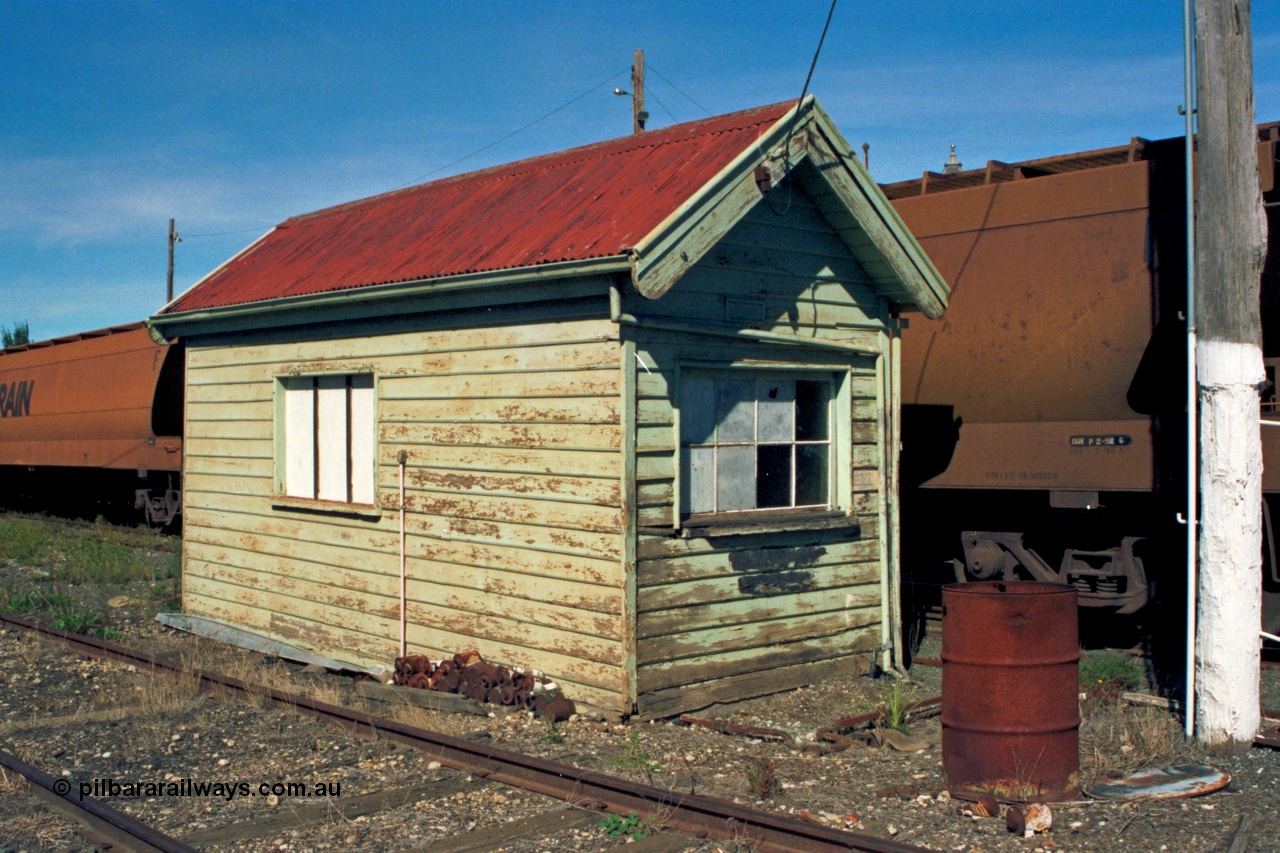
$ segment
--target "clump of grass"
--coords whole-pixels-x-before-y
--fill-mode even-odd
[[[1095,778],[1120,775],[1146,767],[1170,765],[1192,759],[1193,751],[1186,741],[1181,723],[1176,716],[1162,709],[1142,706],[1138,707],[1099,701],[1090,701],[1082,704],[1082,720],[1080,729],[1081,769],[1085,776]]]
[[[776,766],[774,759],[761,757],[754,759],[748,763],[746,770],[745,783],[747,791],[754,799],[761,800],[767,799],[777,789]]]
[[[56,610],[69,607],[72,600],[67,592],[51,589],[44,591],[35,590],[17,593],[9,589],[0,590],[0,613],[34,613],[46,610]]]
[[[875,727],[893,729],[907,734],[915,713],[909,708],[915,700],[919,689],[917,684],[895,680],[888,684],[878,684],[868,692],[862,692],[853,698],[852,707],[855,715],[875,714],[879,715],[872,723]]]
[[[88,633],[93,636],[102,640],[111,641],[120,639],[124,636],[120,631],[110,626],[101,626],[88,629]]]
[[[16,772],[8,771],[4,768],[0,768],[0,796],[13,796],[23,791],[27,790],[28,784],[23,776],[19,776]]]
[[[150,607],[149,612],[153,615],[157,612],[181,609],[181,598],[178,590],[174,584],[158,583],[147,588],[147,595],[150,601]]]
[[[1079,682],[1082,689],[1113,694],[1132,689],[1143,683],[1143,671],[1138,662],[1131,656],[1107,650],[1085,652],[1079,663]]]
[[[47,526],[23,519],[0,519],[0,559],[27,565],[41,563],[48,559],[50,551],[51,534]]]
[[[14,593],[6,590],[0,597],[0,613],[33,613],[45,608],[45,604],[39,593],[31,591],[20,593]]]
[[[54,628],[80,634],[86,633],[104,620],[102,614],[79,610],[71,606],[67,605],[56,610],[49,624]]]
[[[610,760],[613,765],[625,769],[636,769],[648,771],[658,770],[660,765],[650,760],[640,747],[638,730],[632,729],[630,733],[627,751],[622,755]]]
[[[648,828],[636,812],[632,812],[624,817],[616,814],[609,814],[601,822],[599,826],[610,838],[618,838],[625,835],[637,841],[645,837],[648,833]]]
[[[550,717],[543,717],[546,728],[546,732],[538,740],[543,743],[554,744],[561,744],[565,741],[563,737],[556,729],[555,724]]]
[[[917,689],[914,685],[909,690],[904,690],[900,681],[895,680],[890,688],[885,691],[882,722],[885,728],[896,730],[904,734],[908,733],[910,727],[911,713],[909,706],[913,703]]]
[[[53,570],[54,577],[72,584],[94,583],[113,584],[123,584],[138,581],[155,581],[160,573],[146,553],[127,545],[88,536],[71,538],[64,544],[62,550],[64,561]]]

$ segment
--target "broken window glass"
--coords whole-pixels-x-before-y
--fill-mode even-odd
[[[680,409],[682,508],[692,514],[831,505],[831,380],[789,377],[784,375],[694,375],[681,377]]]

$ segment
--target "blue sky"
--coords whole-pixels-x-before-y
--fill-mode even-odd
[[[628,87],[632,50],[645,49],[651,127],[798,97],[827,11],[827,0],[776,2],[349,2],[148,2],[140,0],[0,0],[0,324],[26,319],[34,340],[145,318],[164,302],[167,220],[174,217],[183,242],[177,246],[175,288],[178,293],[287,216],[410,184],[631,132],[629,99],[612,96],[614,86]],[[1158,139],[1182,132],[1181,0],[1118,2],[876,2],[840,0],[811,87],[852,144],[871,143],[871,173],[880,181],[905,179],[942,165],[951,142],[969,167],[1127,143],[1132,135]],[[1255,92],[1259,121],[1280,119],[1280,9],[1273,3],[1254,3]],[[462,162],[453,163],[571,101],[563,110]]]

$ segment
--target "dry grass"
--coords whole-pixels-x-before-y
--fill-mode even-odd
[[[464,737],[474,731],[476,727],[474,719],[466,716],[429,710],[406,702],[404,705],[392,707],[381,715],[406,725],[426,729],[453,737]]]
[[[750,760],[747,765],[744,782],[748,794],[756,800],[763,800],[768,798],[777,790],[778,782],[776,776],[776,763],[772,758],[758,757]]]
[[[38,809],[33,812],[0,823],[0,837],[7,843],[22,839],[32,839],[41,845],[41,850],[61,850],[72,849],[72,845],[76,842],[78,834],[74,824],[43,809]]]
[[[25,792],[28,788],[29,783],[23,777],[4,768],[0,767],[0,796],[13,796]]]
[[[1082,703],[1080,736],[1081,752],[1081,770],[1085,782],[1110,775],[1121,775],[1145,767],[1164,766],[1191,758],[1193,750],[1186,744],[1180,719],[1167,710],[1142,706],[1129,706],[1091,698]]]

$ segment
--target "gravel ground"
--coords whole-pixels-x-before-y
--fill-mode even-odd
[[[646,782],[676,792],[708,795],[942,851],[1226,851],[1244,821],[1249,851],[1280,851],[1280,753],[1257,749],[1240,756],[1209,756],[1182,741],[1179,721],[1166,711],[1092,698],[1082,701],[1081,774],[1086,783],[1106,772],[1197,761],[1223,768],[1235,778],[1227,789],[1201,798],[1121,803],[1085,802],[1053,805],[1054,826],[1029,840],[1008,834],[1003,820],[958,814],[964,804],[949,797],[941,768],[939,719],[911,720],[908,733],[920,748],[901,751],[864,746],[821,756],[803,748],[820,728],[886,700],[887,681],[864,678],[822,685],[699,712],[699,716],[784,730],[794,741],[732,736],[674,721],[623,724],[577,719],[552,727],[523,713],[485,717],[454,715],[364,700],[348,680],[203,641],[155,626],[149,616],[173,591],[147,584],[108,588],[83,585],[72,590],[84,606],[101,606],[124,644],[173,655],[197,665],[390,716],[415,725]],[[259,837],[210,845],[209,850],[365,851],[383,853],[418,848],[555,810],[582,810],[441,768],[425,755],[382,741],[363,741],[282,710],[193,692],[189,683],[151,677],[128,666],[70,655],[59,645],[9,629],[0,633],[0,746],[78,787],[95,781],[262,784],[300,782],[340,786],[335,797],[242,796],[106,796],[105,801],[172,835],[192,837],[237,822],[302,813],[309,821]],[[0,851],[94,850],[71,825],[31,805],[20,780],[0,776]],[[595,816],[574,826],[510,838],[500,849],[511,851],[602,851],[618,845]],[[422,801],[346,819],[330,807],[372,792],[426,785]],[[941,670],[918,665],[899,689],[909,699],[940,693]],[[687,849],[735,851],[751,849],[743,843],[691,842]],[[1263,672],[1264,697],[1280,697],[1280,671]],[[31,573],[0,565],[0,576],[19,583]],[[936,656],[936,629],[920,654]]]

